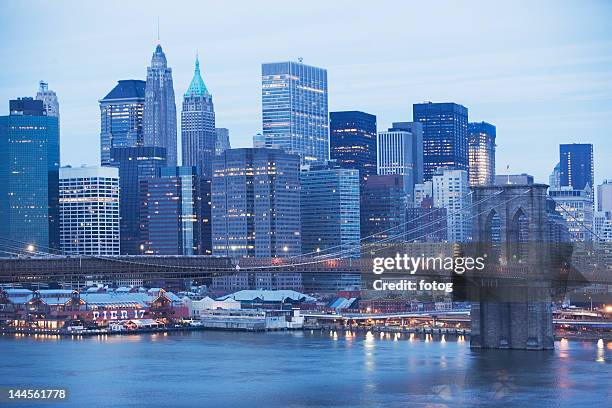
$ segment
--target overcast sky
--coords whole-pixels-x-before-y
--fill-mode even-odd
[[[0,12],[0,114],[8,114],[8,100],[20,96],[34,96],[40,79],[45,79],[60,98],[62,164],[99,164],[99,99],[109,92],[119,79],[144,79],[156,41],[159,15],[161,43],[172,68],[179,115],[182,96],[192,76],[195,53],[199,52],[204,79],[214,98],[217,127],[228,127],[233,147],[251,146],[251,135],[261,131],[260,63],[296,59],[328,69],[330,110],[361,110],[378,115],[379,131],[396,121],[412,120],[412,103],[426,101],[459,103],[468,107],[470,121],[488,121],[497,126],[497,172],[528,172],[544,183],[558,159],[558,143],[577,142],[594,143],[596,182],[612,176],[612,1],[461,1],[222,1],[106,1],[101,2],[35,1],[2,1]]]

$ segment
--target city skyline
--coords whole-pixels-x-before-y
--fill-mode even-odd
[[[552,167],[556,164],[558,143],[594,143],[596,185],[612,173],[612,164],[603,160],[612,150],[605,142],[612,120],[612,71],[609,67],[612,34],[605,28],[612,8],[603,2],[590,2],[577,8],[565,3],[547,3],[506,9],[479,3],[464,9],[449,5],[456,13],[446,13],[436,30],[424,30],[435,18],[435,10],[425,5],[397,5],[398,10],[421,14],[423,18],[398,33],[392,25],[403,13],[388,14],[373,7],[350,8],[344,3],[325,6],[348,13],[348,22],[339,21],[320,3],[314,2],[311,9],[291,25],[296,41],[274,41],[279,30],[266,23],[273,21],[253,4],[234,9],[212,3],[200,6],[219,24],[195,28],[184,6],[179,9],[161,3],[147,9],[124,3],[122,9],[139,13],[139,25],[128,25],[111,21],[112,4],[97,14],[87,5],[71,5],[68,13],[66,2],[27,8],[25,4],[5,4],[0,30],[6,37],[14,37],[27,16],[29,30],[18,32],[28,47],[8,43],[1,52],[8,64],[0,75],[0,101],[35,94],[38,82],[44,79],[59,97],[61,115],[62,165],[99,164],[99,101],[121,79],[146,79],[146,69],[155,41],[159,16],[161,41],[173,71],[177,103],[189,84],[193,71],[193,54],[198,51],[209,88],[214,95],[219,126],[229,128],[235,147],[250,147],[252,135],[261,132],[260,68],[263,62],[304,59],[305,63],[325,68],[329,75],[329,111],[362,110],[377,115],[379,130],[387,128],[393,121],[411,121],[412,104],[426,101],[459,103],[469,108],[469,121],[488,121],[498,127],[497,171],[503,175],[508,164],[512,173],[532,173],[537,181],[546,182]],[[67,25],[57,24],[53,31],[43,33],[38,22],[64,14]],[[357,29],[360,23],[374,23],[383,17],[387,23],[370,33]],[[358,55],[344,47],[357,41],[364,45]],[[395,51],[409,42],[411,53],[399,54]],[[465,22],[478,23],[480,30],[462,28]],[[504,14],[509,21],[500,22],[495,16]],[[523,144],[529,142],[535,147],[525,151]],[[0,110],[3,115],[9,110],[5,103]],[[130,42],[114,42],[120,38],[130,38]],[[114,60],[112,64],[100,63],[107,58]],[[326,37],[327,47],[317,45]],[[84,52],[91,52],[91,58],[82,58]],[[256,19],[244,19],[255,12]],[[61,59],[55,50],[62,47]],[[92,42],[96,44],[94,53],[90,51]]]

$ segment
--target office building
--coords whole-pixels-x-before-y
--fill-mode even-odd
[[[212,198],[212,234],[214,255],[236,257],[274,257],[295,256],[301,254],[300,218],[299,157],[277,149],[253,148],[228,149],[213,161]]]
[[[534,176],[524,173],[521,174],[514,174],[496,175],[494,181],[495,179],[495,185],[530,185],[534,184]]]
[[[440,168],[433,176],[433,207],[446,209],[447,217],[447,240],[452,243],[469,241],[471,232],[471,219],[470,204],[471,204],[468,174],[466,170],[461,170],[445,168]]]
[[[146,82],[141,80],[120,80],[116,86],[103,98],[99,101],[100,109],[100,134],[101,164],[107,167],[110,163],[110,151],[112,147],[134,147],[143,145],[143,128]]]
[[[439,242],[443,242],[447,240],[447,209],[433,207],[433,197],[428,197],[422,201],[421,206],[410,207],[406,209],[406,241],[411,242],[428,242],[432,243]]]
[[[393,242],[404,241],[406,210],[408,204],[404,178],[402,175],[390,174],[369,176],[362,182],[360,198],[360,224],[362,244],[362,251],[364,244],[369,244],[382,240]]]
[[[161,255],[196,255],[205,254],[210,245],[203,242],[202,229],[209,224],[208,219],[203,219],[202,208],[207,204],[206,187],[202,188],[202,183],[208,182],[198,174],[196,167],[181,167],[164,167],[159,169],[155,177],[142,179],[140,183],[141,211],[141,238],[144,254]]]
[[[77,168],[63,167],[59,171],[60,238],[60,246],[62,253],[66,255],[95,256],[120,255],[120,220],[119,173],[117,168],[107,167],[81,167]]]
[[[265,136],[259,132],[252,137],[253,143],[253,148],[264,148],[266,147]]]
[[[147,146],[137,147],[111,147],[111,159],[109,165],[118,168],[120,185],[120,250],[122,255],[141,255],[144,249],[141,245],[140,213],[141,209],[140,196],[140,184],[142,180],[155,177],[158,173],[158,169],[166,166],[166,152],[164,148]]]
[[[47,252],[59,249],[59,168],[60,158],[58,117],[47,116],[43,101],[30,98],[20,98],[9,102],[9,116],[0,116],[0,250],[15,252],[25,250]],[[12,249],[4,249],[10,241]]]
[[[335,161],[343,168],[359,170],[361,178],[377,174],[377,119],[375,115],[359,111],[330,112],[330,158]]]
[[[468,152],[468,108],[455,103],[428,103],[413,104],[413,121],[422,123],[423,127],[424,180],[431,180],[438,167],[448,167],[466,171],[469,165]]]
[[[164,148],[167,153],[167,166],[176,166],[177,160],[177,123],[175,98],[173,86],[172,69],[167,66],[167,59],[161,47],[158,43],[152,57],[151,64],[147,69],[147,75],[145,93],[144,125],[143,146]]]
[[[584,189],[574,189],[570,186],[563,186],[559,189],[549,189],[549,196],[554,200],[557,211],[566,221],[570,236],[571,242],[577,242],[590,241],[593,239],[591,231],[594,221],[592,190],[588,187]]]
[[[415,185],[414,190],[414,200],[411,206],[416,207],[422,207],[424,201],[428,199],[433,200],[433,185],[432,181],[426,181]]]
[[[588,185],[591,189],[594,188],[593,144],[560,144],[560,183],[561,187],[570,186],[575,190],[582,190]]]
[[[597,207],[598,211],[608,212],[612,213],[612,180],[604,180],[603,183],[597,186]]]
[[[215,131],[216,135],[215,144],[215,155],[219,155],[225,151],[231,148],[229,133],[229,129],[225,128],[216,128]]]
[[[302,164],[317,161],[325,161],[329,159],[328,91],[327,82],[327,70],[297,62],[262,63],[262,108],[263,132],[267,147],[278,147],[291,154],[296,154],[300,156]]]
[[[56,93],[48,88],[48,83],[44,81],[39,81],[39,89],[36,95],[35,99],[43,102],[43,107],[46,112],[46,115],[52,117],[57,117],[59,122],[60,115],[59,110],[59,102]]]
[[[308,170],[300,172],[301,196],[300,205],[302,253],[310,256],[325,255],[336,253],[343,257],[359,257],[360,229],[360,222],[359,171],[355,169],[346,169],[337,164],[332,165],[312,166]]]
[[[494,184],[495,176],[495,150],[496,130],[495,126],[486,122],[468,123],[468,132],[469,136],[468,145],[469,172],[470,186],[476,186],[483,185],[485,186]]]
[[[201,76],[198,57],[196,58],[194,75],[188,89],[184,95],[181,116],[182,154],[182,166],[195,166],[204,178],[211,178],[212,160],[215,154],[216,146],[215,114],[212,98]]]
[[[593,216],[593,240],[599,242],[612,242],[612,235],[609,233],[612,232],[612,213],[607,211],[596,211]]]
[[[553,189],[559,189],[561,186],[560,163],[557,163],[554,168],[552,172],[549,176],[549,187]]]

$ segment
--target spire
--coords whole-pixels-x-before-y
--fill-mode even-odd
[[[185,97],[194,96],[202,96],[209,95],[208,91],[201,76],[199,61],[198,55],[196,53],[195,69],[193,78],[185,94]]]

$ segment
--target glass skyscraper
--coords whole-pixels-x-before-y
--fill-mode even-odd
[[[561,187],[570,186],[576,190],[583,190],[588,185],[594,190],[594,175],[593,152],[593,144],[560,144],[560,183]]]
[[[309,163],[315,161],[325,161],[329,159],[328,91],[327,82],[327,70],[297,62],[262,63],[262,109],[263,131],[267,147],[278,147],[291,154],[299,154],[302,163]]]
[[[215,128],[216,135],[215,144],[215,155],[219,155],[225,151],[231,148],[229,133],[229,129],[225,128]]]
[[[215,154],[216,144],[215,116],[212,98],[201,76],[198,57],[196,57],[194,76],[184,96],[181,117],[182,151],[182,160],[183,166],[195,166],[204,178],[210,178],[212,170],[212,160]]]
[[[312,256],[329,254],[338,252],[344,257],[359,257],[360,251],[360,224],[359,171],[355,169],[345,169],[337,166],[313,166],[307,171],[302,171],[300,175],[301,193],[300,207],[302,246],[302,253]]]
[[[144,146],[161,147],[167,149],[167,166],[176,166],[177,160],[177,128],[176,109],[172,75],[172,69],[168,67],[166,57],[159,43],[151,59],[151,66],[147,68],[147,76],[145,94],[144,125]]]
[[[431,180],[438,167],[450,167],[461,170],[467,170],[469,165],[468,154],[468,108],[455,103],[436,103],[429,102],[413,105],[413,121],[423,123],[424,180]]]
[[[214,255],[235,257],[276,257],[295,256],[301,254],[300,216],[299,157],[277,149],[255,148],[228,149],[219,156],[215,157],[213,164],[212,195],[212,234]]]
[[[495,178],[495,150],[496,130],[495,126],[486,122],[468,123],[469,143],[469,178],[471,186],[484,185],[493,185]]]
[[[47,252],[53,249],[59,250],[59,168],[60,158],[58,117],[48,116],[42,101],[31,98],[20,98],[9,102],[9,116],[0,116],[0,250],[11,251],[5,247],[10,246],[17,250],[33,250]]]
[[[405,235],[406,209],[408,205],[404,177],[396,174],[380,175],[368,176],[361,185],[360,204],[360,224],[362,245],[372,243],[384,239],[392,242],[405,241]]]
[[[198,175],[197,167],[187,166],[180,167],[164,167],[159,169],[159,173],[156,177],[143,179],[140,186],[141,206],[141,221],[143,253],[158,255],[197,255],[206,253],[202,240],[202,228],[204,224],[201,210],[203,205],[202,200],[208,199],[203,192],[201,186],[202,177]]]
[[[357,111],[330,112],[330,158],[337,161],[340,166],[344,168],[359,170],[361,177],[377,174],[376,154],[377,150],[377,121],[376,116],[368,113]]]
[[[152,178],[156,176],[159,168],[166,166],[166,150],[160,147],[140,146],[138,147],[117,147],[111,148],[111,157],[110,166],[119,168],[120,194],[120,244],[121,254],[128,255],[140,255],[145,247],[141,248],[140,219],[140,182],[147,178]]]
[[[120,80],[116,86],[103,98],[99,101],[100,107],[100,133],[101,163],[104,167],[110,164],[110,151],[112,147],[134,147],[143,145],[143,128],[146,82],[141,80]]]

